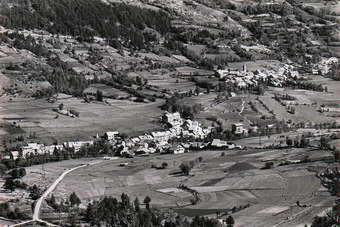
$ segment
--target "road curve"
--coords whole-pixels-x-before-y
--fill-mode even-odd
[[[91,163],[83,164],[81,165],[65,171],[53,182],[43,194],[37,201],[35,205],[34,211],[33,215],[32,220],[30,220],[13,225],[10,226],[13,227],[20,226],[24,226],[24,225],[35,221],[38,222],[44,223],[49,226],[58,226],[40,219],[39,217],[40,215],[40,211],[42,203],[47,197],[51,192],[53,192],[57,185],[63,180],[65,176],[73,171],[86,166],[98,164],[99,163],[103,161],[101,159],[100,161],[96,161]]]
[[[42,203],[51,192],[53,192],[57,185],[63,180],[66,175],[75,170],[83,167],[87,165],[81,165],[65,171],[49,186],[49,187],[37,201],[35,205],[33,217],[34,222],[35,221],[40,221],[39,216]]]

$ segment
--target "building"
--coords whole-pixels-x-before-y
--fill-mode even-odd
[[[117,136],[118,134],[119,136],[119,132],[117,131],[109,131],[104,133],[104,138],[107,140],[114,140]]]
[[[174,146],[173,146],[168,149],[168,153],[175,154],[180,154],[185,153],[185,148],[181,145],[176,145]]]
[[[53,145],[49,146],[46,146],[44,147],[45,153],[53,154],[54,151],[57,150],[61,151],[63,149],[63,145]]]
[[[94,144],[94,142],[92,141],[78,141],[74,142],[65,142],[64,145],[65,148],[73,148],[75,152],[81,151],[80,150],[83,145],[84,146],[89,146]]]
[[[22,157],[26,157],[26,155],[35,154],[41,154],[45,153],[44,148],[43,150],[44,145],[43,144],[33,143],[29,143],[25,146],[21,147],[22,155]]]
[[[178,112],[172,113],[167,112],[163,115],[162,119],[162,123],[163,122],[167,124],[171,127],[180,126],[183,124],[183,121],[179,113]]]
[[[236,135],[242,135],[247,134],[247,129],[244,128],[244,124],[242,123],[236,123],[232,125],[232,132]]]
[[[218,139],[214,139],[211,143],[210,146],[214,148],[222,148],[233,149],[235,148],[235,144],[228,142]]]
[[[18,158],[20,154],[20,152],[18,151],[11,151],[11,156],[13,160],[19,159]]]

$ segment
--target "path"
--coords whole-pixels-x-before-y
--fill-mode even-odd
[[[245,102],[246,101],[242,100],[242,105],[241,103],[242,106],[240,111],[239,114],[240,116],[243,112],[245,107]]]

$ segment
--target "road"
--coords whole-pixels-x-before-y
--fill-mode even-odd
[[[32,219],[24,222],[13,225],[11,227],[19,226],[23,226],[26,224],[33,222],[37,222],[44,223],[48,226],[58,226],[40,219],[39,217],[40,215],[40,211],[42,203],[48,196],[51,192],[53,192],[57,185],[63,180],[65,176],[73,171],[78,170],[76,169],[82,168],[86,166],[98,164],[104,160],[100,160],[91,163],[85,164],[75,167],[71,169],[66,170],[53,182],[43,194],[36,202]]]
[[[51,192],[53,192],[57,185],[63,180],[66,175],[75,170],[83,167],[87,165],[81,165],[65,171],[55,180],[37,201],[34,209],[33,220],[38,221],[40,221],[39,216],[42,203],[47,197]]]

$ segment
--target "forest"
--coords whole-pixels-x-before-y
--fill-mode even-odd
[[[25,1],[19,1],[11,7],[1,9],[0,13],[8,18],[6,27],[21,29],[39,29],[46,30],[53,34],[68,34],[76,37],[81,41],[93,41],[93,36],[98,35],[110,41],[122,39],[122,44],[128,47],[144,48],[146,42],[150,40],[143,33],[144,28],[150,28],[155,30],[162,34],[165,34],[170,31],[170,18],[169,14],[161,10],[157,11],[124,4],[113,3],[109,5],[99,0],[62,0],[58,1],[50,0],[29,0]]]

